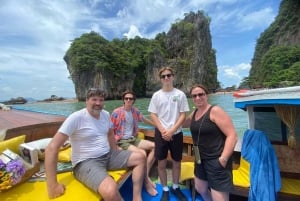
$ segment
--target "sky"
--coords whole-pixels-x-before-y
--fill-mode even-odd
[[[0,9],[0,101],[21,97],[42,100],[54,95],[67,98],[76,98],[74,86],[63,58],[70,46],[72,40],[79,37],[83,34],[95,31],[108,40],[116,38],[122,39],[123,37],[132,38],[138,36],[152,40],[158,33],[168,32],[172,24],[183,19],[185,13],[203,11],[211,18],[210,29],[212,40],[212,46],[216,51],[216,57],[218,69],[218,80],[223,88],[239,84],[242,79],[248,76],[257,40],[262,32],[273,22],[278,13],[281,0],[142,0],[22,0],[1,0]]]

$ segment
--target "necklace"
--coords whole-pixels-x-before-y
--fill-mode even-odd
[[[207,111],[210,106],[211,105],[207,105],[203,110],[199,110],[198,108],[196,115],[195,116],[196,121],[197,120],[201,119],[201,118]]]

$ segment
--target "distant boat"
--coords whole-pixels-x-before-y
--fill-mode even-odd
[[[256,99],[258,99],[257,95],[263,95],[264,97],[264,99],[266,99],[266,95],[270,94],[273,98],[275,96],[290,95],[288,96],[294,95],[296,95],[292,93],[295,92],[300,92],[300,86],[296,86],[292,87],[279,88],[271,89],[253,90],[242,89],[234,92],[233,95],[233,96],[237,98],[244,97],[256,96]],[[279,98],[282,99],[282,98],[283,97]]]

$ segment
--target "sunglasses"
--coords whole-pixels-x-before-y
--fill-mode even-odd
[[[192,98],[194,99],[198,97],[200,98],[205,96],[207,94],[205,93],[199,93],[197,94],[191,94]]]
[[[131,101],[135,99],[130,97],[126,97],[123,99],[127,101],[130,100]]]
[[[169,78],[174,75],[172,74],[167,74],[163,75],[160,75],[161,80],[162,79],[165,79],[166,77]]]

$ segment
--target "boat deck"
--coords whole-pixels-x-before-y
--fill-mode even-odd
[[[11,109],[13,110],[6,111],[0,110],[0,129],[8,129],[26,126],[38,124],[54,122],[61,122],[63,121],[67,118],[63,116],[45,114],[41,113],[18,110]]]
[[[11,109],[13,110],[6,111],[0,110],[0,132],[5,132],[5,139],[13,138],[22,134],[26,135],[26,142],[27,142],[47,137],[53,137],[59,127],[66,118],[65,116],[53,115],[41,113]]]
[[[66,118],[63,116],[46,114],[34,112],[19,110],[11,109],[13,110],[6,111],[0,110],[0,130],[6,130],[6,138],[11,138],[18,135],[23,134],[27,135],[26,141],[32,141],[32,140],[46,137],[50,137],[55,134],[58,128]],[[230,201],[242,201],[247,200],[246,198],[233,195],[230,195]],[[152,138],[153,136],[153,132],[147,131],[149,132],[144,131],[147,137]],[[186,137],[184,140],[188,145],[192,144],[191,138]],[[192,154],[190,148],[188,148],[188,154]],[[170,172],[171,168],[169,168],[169,174],[168,178],[171,179]],[[153,176],[158,178],[157,171]],[[192,157],[188,157],[188,161],[190,161]],[[153,168],[155,173],[155,168]],[[159,196],[156,198],[159,199]]]

